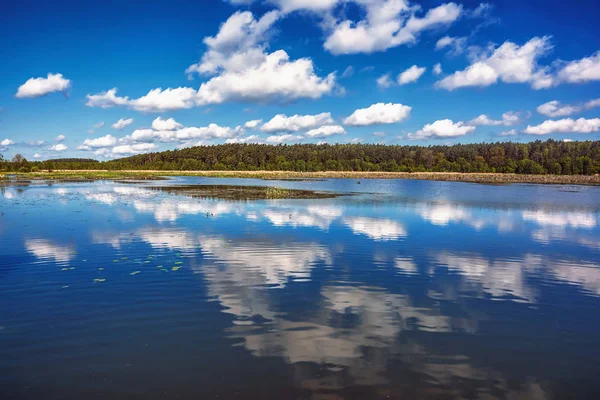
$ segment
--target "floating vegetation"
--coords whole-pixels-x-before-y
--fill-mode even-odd
[[[115,263],[117,263],[121,260],[116,259],[112,261]]]
[[[147,260],[143,262],[146,264],[147,264],[151,262],[152,261]]]
[[[175,266],[170,269],[173,271],[178,271],[181,267],[179,266]]]
[[[280,188],[279,187],[251,186],[221,185],[180,185],[176,186],[163,186],[147,187],[147,189],[161,191],[194,197],[224,199],[225,200],[253,200],[276,199],[313,199],[332,198],[347,195],[349,193],[342,193],[318,191]]]
[[[65,267],[61,269],[63,270],[61,271],[66,271],[69,269]]]
[[[101,271],[102,271],[105,269],[101,267],[99,268],[97,269]]]
[[[106,281],[106,279],[104,278],[95,278],[94,281],[94,283],[101,283]]]
[[[180,261],[179,261],[178,261],[173,264],[178,265],[180,265],[184,263]]]
[[[65,289],[71,287],[68,285],[64,285],[60,288]]]
[[[134,271],[129,274],[131,275],[134,276],[132,275],[136,275],[142,272],[140,271]]]
[[[164,267],[162,265],[158,265],[157,268],[161,269]]]
[[[128,257],[122,257],[121,260],[128,260]]]

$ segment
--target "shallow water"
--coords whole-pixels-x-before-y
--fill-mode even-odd
[[[48,184],[0,188],[0,394],[1,399],[78,399],[231,398],[242,399],[513,398],[518,399],[599,398],[600,382],[600,187],[515,185],[498,186],[430,181],[382,180],[270,181],[243,179],[177,178],[167,181],[126,184],[109,182]],[[353,196],[325,199],[238,202],[187,197],[146,189],[145,185],[224,184],[273,186],[359,193]]]

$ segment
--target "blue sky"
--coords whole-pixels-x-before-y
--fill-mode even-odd
[[[446,144],[512,140],[525,142],[539,139],[600,140],[600,12],[593,1],[461,2],[386,0],[243,0],[186,2],[173,0],[148,2],[135,1],[63,2],[59,5],[38,1],[6,2],[0,17],[0,108],[0,152],[8,158],[18,152],[30,159],[69,157],[111,158],[196,145],[230,142],[290,143],[379,142],[393,144]]]

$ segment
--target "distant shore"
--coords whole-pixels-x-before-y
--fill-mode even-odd
[[[138,180],[157,179],[162,176],[192,176],[236,178],[279,179],[318,179],[337,178],[360,179],[406,179],[481,183],[495,184],[516,183],[590,185],[600,186],[600,176],[572,175],[534,175],[491,173],[460,173],[438,172],[369,172],[347,171],[300,172],[286,171],[162,171],[152,170],[148,171],[140,170],[56,170],[52,172],[42,172],[18,173],[19,180],[124,180]],[[5,179],[12,173],[0,173],[0,179]]]

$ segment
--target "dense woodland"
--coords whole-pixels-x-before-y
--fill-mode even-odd
[[[588,175],[600,173],[600,141],[565,142],[552,140],[538,141],[526,144],[513,142],[427,146],[399,146],[368,144],[297,144],[293,145],[231,144],[193,147],[177,150],[145,154],[103,162],[89,159],[61,159],[31,162],[19,155],[8,161],[0,158],[0,169],[7,171],[26,171],[65,169],[200,170],[277,170],[300,171],[380,171],[415,172],[429,171],[442,172],[497,172],[527,174],[577,174]]]

